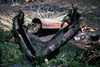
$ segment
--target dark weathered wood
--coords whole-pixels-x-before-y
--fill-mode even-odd
[[[50,41],[47,41],[47,42],[43,43],[45,45],[43,48],[41,47],[41,49],[37,49],[37,50],[35,49],[36,46],[35,46],[31,43],[31,41],[30,41],[30,36],[28,36],[24,29],[23,29],[24,34],[20,34],[18,33],[20,41],[22,48],[26,49],[26,50],[24,50],[27,56],[31,57],[32,58],[33,56],[37,56],[37,53],[39,53],[42,54],[40,56],[42,55],[42,56],[45,56],[53,52],[54,51],[67,41],[75,34],[76,31],[79,29],[79,24],[77,24],[76,26],[68,30],[67,32],[64,33],[63,30],[62,30],[56,33],[55,36]],[[37,37],[35,36],[36,38],[34,38],[34,36],[33,36],[33,39],[39,40],[39,37]],[[27,41],[27,42],[26,42]],[[38,56],[39,56],[39,55]]]
[[[19,33],[17,29],[16,32],[18,36],[21,47],[23,51],[30,59],[34,57],[35,53],[34,47],[33,47],[31,42],[27,34],[26,35],[26,31],[24,29],[23,27],[21,31],[24,33]]]
[[[54,38],[50,42],[47,43],[48,46],[45,47],[45,48],[43,48],[44,49],[43,55],[47,55],[55,50],[58,48],[67,41],[75,34],[76,31],[79,29],[79,26],[80,24],[78,24],[74,27],[68,30],[66,33],[62,33],[62,31],[58,32],[57,35],[54,36]],[[60,35],[59,34],[60,34]],[[59,36],[58,35],[59,35]]]
[[[46,56],[54,51],[58,48],[63,44],[69,40],[76,32],[79,28],[80,24],[78,20],[79,20],[79,15],[78,17],[75,13],[75,16],[72,16],[78,18],[73,20],[75,21],[72,21],[72,24],[68,24],[70,25],[64,30],[62,30],[58,31],[50,41],[45,42],[41,43],[45,45],[44,46],[36,50],[37,47],[36,46],[35,47],[36,43],[31,43],[31,42],[30,38],[32,37],[29,37],[23,27],[23,30],[22,28],[23,34],[21,34],[22,37],[19,36],[19,38],[22,40],[20,41],[24,44],[21,44],[22,46],[25,45],[23,46],[28,48],[27,49],[29,52],[26,51],[27,56],[29,53],[31,57],[31,55],[34,56]],[[34,41],[43,42],[41,41],[40,41],[38,37],[35,38],[34,39],[35,35],[33,38]],[[37,21],[36,19],[35,22]],[[44,22],[43,20],[42,22]],[[57,27],[56,25],[55,27]],[[37,38],[37,40],[35,39]],[[68,31],[65,31],[66,30]]]

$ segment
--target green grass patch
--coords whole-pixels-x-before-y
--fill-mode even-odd
[[[6,33],[3,29],[0,29],[0,64],[9,64],[16,63],[26,58],[25,57],[25,56],[20,49],[20,48],[19,44],[11,43],[6,42],[5,40],[8,39],[9,39],[9,38],[12,34],[12,33],[7,31]]]
[[[0,63],[3,64],[7,64],[16,63],[24,59],[25,59],[25,57],[23,53],[22,53],[18,44],[8,43],[0,43],[0,52],[1,54],[0,59]]]

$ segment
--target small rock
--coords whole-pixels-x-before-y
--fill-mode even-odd
[[[74,40],[79,41],[80,39],[80,37],[74,37]]]
[[[87,41],[92,37],[86,33],[80,33],[74,37],[74,40],[79,41]]]
[[[46,57],[45,62],[47,65],[48,63],[48,59]]]

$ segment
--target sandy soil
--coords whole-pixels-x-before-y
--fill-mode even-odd
[[[90,0],[92,1],[88,0],[58,0],[60,1],[56,0],[58,2],[53,1],[52,3],[51,0],[49,1],[51,2],[43,2],[45,3],[49,3],[49,4],[61,7],[68,6],[66,7],[71,8],[71,3],[75,4],[73,5],[79,8],[79,12],[81,13],[83,17],[81,21],[83,23],[85,23],[89,26],[94,29],[96,29],[96,31],[99,35],[100,33],[100,13],[99,15],[100,11],[100,4],[99,6],[100,0]],[[12,12],[16,12],[20,9],[24,10],[28,10],[23,8],[30,5],[35,6],[40,4],[38,3],[25,3],[27,4],[22,4],[18,5],[17,3],[16,7],[13,3],[13,5],[8,5],[6,4],[0,5],[0,14],[2,14],[2,12],[9,12],[7,13]]]

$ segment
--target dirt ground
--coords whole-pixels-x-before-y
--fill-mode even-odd
[[[100,29],[99,31],[100,27],[100,13],[99,15],[100,11],[100,7],[99,3],[100,5],[100,0],[90,0],[92,1],[88,0],[58,0],[60,1],[56,0],[58,2],[52,1],[54,2],[45,2],[52,5],[63,7],[61,6],[69,6],[67,7],[71,8],[71,4],[72,2],[75,6],[79,8],[79,12],[82,14],[83,18],[81,22],[84,23],[88,24],[88,25],[94,29],[96,28],[98,33],[100,34]],[[10,12],[15,12],[19,10],[19,9],[23,9],[24,7],[28,5],[32,5],[33,6],[37,4],[35,3],[28,3],[24,4],[21,4],[16,6],[15,7],[13,3],[13,5],[8,5],[6,4],[0,5],[0,13],[5,12],[9,11],[8,12],[12,11]]]

